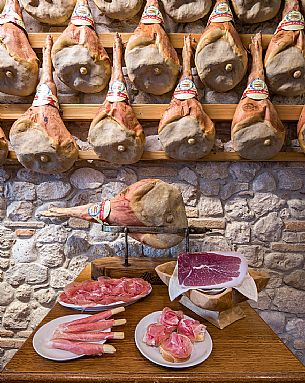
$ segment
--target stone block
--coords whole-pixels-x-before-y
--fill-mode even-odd
[[[64,268],[58,268],[50,271],[50,286],[57,289],[62,289],[69,283],[73,281],[76,276],[71,271]]]
[[[261,166],[259,163],[243,163],[235,162],[237,163],[232,163],[230,166],[229,171],[233,178],[240,182],[251,182],[259,170]]]
[[[57,267],[62,266],[63,263],[65,258],[63,252],[62,245],[58,243],[47,243],[43,244],[37,244],[37,248],[39,255],[39,259],[42,265],[46,266],[48,268],[53,268]]]
[[[247,183],[243,183],[229,182],[222,186],[220,194],[221,199],[225,200],[230,198],[230,197],[243,191],[248,191],[249,189],[249,184]]]
[[[189,184],[183,183],[175,183],[175,186],[180,190],[182,195],[183,201],[187,206],[196,206],[198,198],[198,192],[197,188]]]
[[[32,236],[36,233],[36,230],[30,229],[17,229],[15,232],[16,236],[20,238],[28,238]]]
[[[32,293],[32,288],[30,285],[24,284],[20,286],[15,290],[15,295],[18,300],[23,302],[27,302],[31,299]]]
[[[85,253],[89,250],[90,246],[90,245],[87,240],[87,235],[84,233],[80,232],[76,232],[72,234],[71,234],[65,243],[64,252],[67,257],[73,257],[77,255]]]
[[[225,233],[225,237],[230,238],[231,242],[235,244],[241,244],[250,243],[251,233],[250,225],[249,225],[245,223],[234,222],[227,224],[227,225]]]
[[[272,243],[271,245],[271,249],[274,251],[286,252],[290,253],[297,252],[305,252],[305,244],[296,244],[278,243]]]
[[[56,302],[57,294],[54,289],[50,288],[44,288],[42,289],[36,290],[34,294],[35,299],[42,305],[45,306],[50,307],[54,304],[55,300]]]
[[[13,201],[34,201],[36,197],[36,191],[35,187],[36,186],[31,183],[27,182],[8,182],[5,186],[5,195],[8,200]]]
[[[201,176],[206,179],[212,180],[223,179],[227,178],[229,174],[228,165],[228,163],[222,162],[203,162],[201,163],[197,163],[196,168],[196,172]]]
[[[123,168],[119,169],[117,176],[118,181],[122,182],[127,185],[130,185],[134,183],[138,180],[136,172],[132,169],[128,168]]]
[[[178,178],[182,181],[184,181],[192,185],[197,186],[198,182],[198,178],[196,173],[191,169],[189,167],[185,167],[178,171]]]
[[[293,169],[281,169],[277,171],[278,183],[279,189],[295,191],[302,189],[303,183],[302,179],[297,176],[292,170]]]
[[[36,239],[37,243],[52,243],[54,242],[63,243],[66,241],[69,234],[71,230],[64,227],[60,225],[51,225],[53,224],[46,226],[37,232]]]
[[[192,207],[186,206],[186,213],[188,218],[198,218],[199,216],[199,212],[197,207]]]
[[[1,290],[0,299],[0,306],[6,306],[10,304],[14,299],[14,290],[8,283],[4,282],[0,282],[0,292]]]
[[[71,182],[73,186],[79,189],[95,189],[101,187],[104,182],[105,177],[104,177],[103,173],[99,171],[92,168],[86,167],[88,168],[80,168],[74,171],[71,176],[70,178],[70,182]]]
[[[280,311],[288,312],[292,314],[305,314],[305,296],[304,292],[288,286],[284,286],[274,290],[275,296],[273,302],[274,307]]]
[[[201,218],[202,219],[190,219],[188,220],[189,226],[199,227],[200,228],[219,229],[225,229],[226,223],[224,219],[217,219],[209,218],[205,219]]]
[[[114,197],[127,187],[127,186],[125,183],[121,182],[110,182],[102,186],[101,193],[101,198],[104,199],[111,199]]]
[[[200,189],[203,195],[210,196],[217,196],[219,193],[220,189],[220,185],[218,181],[216,180],[214,180],[200,179]]]
[[[264,311],[259,313],[260,316],[277,334],[282,333],[285,329],[285,323],[286,319],[285,314],[280,312],[274,311]]]
[[[176,177],[178,172],[176,171],[178,170],[172,167],[156,167],[158,166],[144,167],[145,166],[137,168],[137,174],[141,177],[149,178],[160,177]]]
[[[27,328],[30,319],[30,308],[28,304],[17,301],[12,303],[7,307],[2,320],[2,325],[3,325],[5,329],[12,330],[22,330]]]
[[[71,190],[71,185],[66,182],[58,181],[54,181],[56,182],[44,182],[38,185],[37,186],[37,198],[38,198],[44,201],[51,200],[57,200],[66,197]]]
[[[1,250],[10,249],[13,244],[15,240],[15,236],[13,231],[4,227],[0,227],[0,248]]]
[[[203,195],[200,199],[198,206],[199,212],[199,216],[202,217],[206,216],[207,217],[213,217],[222,216],[223,214],[223,209],[222,204],[220,199],[215,197],[203,197]]]
[[[305,221],[285,221],[284,223],[285,229],[290,231],[293,232],[304,232],[305,234]]]
[[[258,217],[262,216],[270,212],[274,211],[278,211],[285,206],[286,202],[285,200],[280,198],[276,195],[271,193],[256,193],[253,198],[249,200],[249,206],[254,212]]]
[[[250,209],[247,200],[242,198],[238,199],[239,198],[235,198],[232,200],[230,200],[226,202],[224,206],[226,214],[231,220],[242,221],[249,221],[253,220],[255,216],[253,212]]]
[[[295,288],[296,289],[301,290],[305,290],[305,271],[304,269],[302,270],[296,270],[287,275],[284,276],[284,280],[283,278],[285,284]]]
[[[280,253],[270,253],[265,255],[264,264],[264,265],[270,269],[273,269],[281,271],[289,271],[302,266],[304,262],[304,258],[302,254]]]
[[[25,340],[26,339],[18,338],[0,338],[0,347],[9,348],[17,348],[19,349],[23,344]]]
[[[36,248],[35,239],[36,238],[33,237],[26,239],[17,239],[15,243],[12,248],[12,257],[16,262],[29,263],[35,261],[37,258],[37,253]]]
[[[267,242],[278,241],[281,237],[282,230],[283,226],[283,223],[276,212],[272,212],[266,216],[259,219],[255,224],[253,228],[252,232],[255,238],[261,241]]]
[[[90,227],[90,223],[87,221],[77,218],[70,218],[68,222],[69,223],[69,227],[73,229],[86,229]]]
[[[264,249],[260,246],[252,246],[254,245],[242,246],[243,245],[236,247],[236,251],[244,255],[246,258],[250,267],[256,267],[254,268],[260,267],[262,266],[264,258]]]
[[[256,177],[253,182],[253,191],[258,192],[272,192],[276,190],[276,182],[273,176],[270,172],[264,172]]]

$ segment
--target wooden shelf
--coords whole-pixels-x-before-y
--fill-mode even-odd
[[[59,37],[61,33],[30,33],[28,34],[31,45],[34,49],[41,49],[45,43],[45,39],[48,34],[51,34],[54,40],[54,41]],[[182,49],[183,45],[185,33],[168,33],[173,46],[177,49]],[[114,40],[115,33],[104,33],[100,34],[102,43],[105,48],[112,48]],[[241,39],[245,47],[249,46],[253,34],[240,34]],[[263,48],[266,49],[273,35],[263,35]],[[121,33],[123,43],[126,43],[132,34],[130,33]],[[197,43],[199,41],[201,34],[191,34]]]
[[[63,112],[63,119],[67,121],[91,121],[95,115],[100,106],[97,104],[62,104],[61,108]],[[231,121],[233,117],[236,108],[236,104],[204,104],[203,107],[205,111],[213,121]],[[134,104],[133,108],[138,119],[141,120],[159,120],[167,107],[167,104]],[[31,106],[28,104],[0,104],[0,120],[16,120]],[[279,116],[282,121],[298,121],[303,107],[302,105],[276,105]]]

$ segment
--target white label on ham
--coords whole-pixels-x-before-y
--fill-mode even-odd
[[[110,83],[109,89],[106,97],[109,102],[113,102],[128,101],[128,95],[126,87],[123,81],[115,80],[114,82]]]
[[[0,16],[0,24],[4,24],[9,22],[13,23],[22,28],[25,30],[25,25],[21,17],[16,13],[14,11],[11,6],[12,5],[9,5],[5,6],[1,15]]]
[[[92,205],[88,208],[88,214],[99,223],[104,224],[106,223],[106,220],[110,213],[111,208],[111,204],[110,200],[105,200],[100,203],[96,203]]]
[[[81,26],[85,25],[94,27],[94,20],[90,10],[88,6],[82,5],[80,5],[74,9],[71,19],[71,23],[77,26]]]
[[[31,105],[36,106],[50,105],[54,106],[59,109],[59,105],[57,97],[54,95],[48,85],[44,83],[38,85],[34,99],[33,104]]]
[[[257,78],[250,83],[244,92],[242,96],[242,99],[247,97],[252,99],[255,100],[261,100],[265,99],[269,97],[269,93],[268,88],[265,82],[261,79]]]
[[[228,22],[233,21],[233,15],[231,10],[227,2],[222,2],[217,5],[216,5],[209,18],[208,23],[209,24],[212,22]]]
[[[275,34],[282,30],[292,31],[304,29],[305,25],[304,18],[300,11],[296,10],[292,10],[285,16],[278,26],[276,30]]]
[[[188,78],[185,78],[180,81],[175,90],[174,95],[175,98],[180,100],[184,100],[198,97],[198,93],[195,85],[193,81]]]
[[[143,14],[142,13],[141,23],[146,24],[161,24],[164,22],[163,17],[159,9],[155,6],[152,5],[145,8]]]

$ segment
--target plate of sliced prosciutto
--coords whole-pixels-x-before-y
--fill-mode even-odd
[[[67,285],[59,296],[58,303],[66,307],[81,311],[90,312],[102,311],[119,306],[126,306],[134,303],[140,299],[150,294],[152,287],[149,283],[141,278],[128,278],[124,277],[116,279],[116,278],[101,277],[96,280],[88,280],[81,282],[74,282]]]
[[[144,357],[154,363],[165,367],[178,368],[184,368],[194,366],[199,364],[206,360],[210,355],[212,351],[212,339],[205,326],[198,321],[184,314],[183,311],[175,311],[167,307],[160,311],[154,312],[144,317],[138,324],[135,331],[135,342],[137,347]]]

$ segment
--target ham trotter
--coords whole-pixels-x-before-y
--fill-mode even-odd
[[[264,81],[264,71],[262,59],[262,38],[260,32],[253,37],[250,47],[252,55],[252,69],[249,76],[248,85],[236,110],[233,118],[231,132],[233,147],[243,158],[254,160],[263,160],[270,159],[280,151],[283,145],[285,138],[285,129],[279,118],[277,113],[269,98],[269,94],[268,89]]]
[[[177,333],[180,334],[187,336],[191,341],[192,343],[196,342],[203,341],[205,336],[206,326],[200,323],[199,321],[191,319],[181,319],[179,322],[177,329]]]
[[[120,307],[102,312],[92,315],[88,316],[88,317],[75,320],[68,322],[66,322],[63,326],[68,327],[76,325],[86,324],[96,322],[100,320],[104,320],[110,318],[114,315],[121,312],[125,311],[125,307]]]
[[[0,128],[0,166],[2,166],[4,162],[7,157],[8,153],[8,142],[3,131],[1,127]]]
[[[37,57],[30,44],[26,33],[25,26],[23,22],[22,15],[18,0],[7,0],[0,18],[0,92],[23,97],[32,94],[35,90],[38,81],[39,67]]]
[[[86,332],[68,333],[60,330],[56,330],[53,336],[54,339],[64,339],[72,341],[92,342],[96,342],[104,340],[119,340],[124,339],[124,332],[104,332],[100,331],[96,332]]]
[[[118,326],[126,324],[126,319],[121,319],[113,320],[115,319],[112,319],[108,320],[103,320],[91,323],[80,324],[65,326],[65,324],[60,325],[58,328],[61,331],[68,333],[76,333],[88,331],[102,331],[115,326]]]
[[[211,7],[212,2],[209,0],[190,0],[186,1],[176,0],[161,0],[163,4],[165,11],[175,22],[180,23],[186,23],[193,22],[202,18],[208,13]]]
[[[122,70],[122,39],[117,33],[114,40],[113,55],[113,70],[108,93],[105,101],[99,109],[90,126],[88,137],[88,142],[93,146],[94,150],[100,159],[110,162],[120,164],[129,164],[134,163],[140,160],[144,150],[145,138],[142,126],[139,123],[132,108],[129,104],[127,89]]]
[[[178,325],[179,321],[184,318],[184,314],[183,311],[175,311],[167,307],[165,307],[162,312],[160,317],[159,320],[160,323],[166,326],[172,327],[175,329]]]
[[[144,335],[143,342],[150,346],[160,346],[161,343],[169,337],[172,332],[173,332],[174,328],[172,325],[171,327],[160,323],[153,323],[148,326]]]
[[[112,1],[106,0],[94,0],[96,6],[100,9],[101,13],[106,15],[108,17],[113,19],[124,20],[129,19],[135,16],[140,10],[143,4],[143,0],[110,0]]]
[[[160,120],[158,132],[161,143],[167,155],[178,160],[196,160],[209,154],[214,144],[215,138],[215,129],[212,121],[204,111],[202,105],[198,100],[198,96],[195,84],[194,85],[191,69],[192,54],[191,39],[190,35],[185,37],[183,51],[183,73],[180,81],[175,91],[170,104]]]
[[[100,204],[91,204],[69,208],[52,208],[42,213],[45,216],[54,217],[67,216],[81,218],[90,221],[106,222],[111,225],[130,226],[151,226],[166,227],[175,229],[187,227],[187,218],[182,196],[178,188],[173,185],[169,184],[157,179],[144,179],[131,185],[120,193],[110,201],[110,211],[105,215]],[[144,244],[157,248],[168,248],[176,245],[182,241],[184,236],[180,234],[166,234],[131,233],[130,236]]]
[[[107,85],[110,79],[111,67],[110,60],[103,46],[101,41],[94,28],[94,21],[87,0],[78,0],[73,12],[70,23],[54,44],[52,51],[52,60],[55,71],[60,80],[72,89],[76,91],[87,93],[94,93],[102,91]]]
[[[305,47],[304,24],[304,18],[299,9],[299,4],[298,0],[286,0],[283,15],[283,19],[280,23],[268,47],[265,57],[266,76],[268,85],[272,92],[284,96],[299,96],[305,93]]]
[[[163,23],[163,18],[158,6],[158,0],[148,0],[139,25],[129,39],[125,51],[125,60],[129,78],[134,84],[136,88],[144,92],[150,93],[154,95],[162,95],[172,90],[175,85],[179,69],[179,61],[178,56],[161,24]]]
[[[165,360],[174,363],[187,361],[190,357],[193,350],[193,345],[189,338],[184,335],[178,334],[174,332],[170,336],[170,337],[161,344],[159,349],[162,356]]]
[[[248,24],[259,23],[269,20],[276,16],[280,8],[281,4],[281,0],[259,0],[261,1],[253,0],[232,0],[232,4],[235,12],[242,23]]]
[[[100,355],[108,353],[113,354],[116,350],[112,345],[106,344],[91,343],[79,342],[75,342],[63,339],[54,339],[49,342],[49,347],[52,348],[59,349],[71,352],[78,355]]]
[[[225,92],[234,88],[242,79],[246,73],[248,60],[247,53],[243,46],[239,36],[232,23],[233,17],[228,0],[217,0],[213,11],[209,19],[208,25],[204,31],[200,39],[196,50],[195,61],[199,77],[206,86],[218,92]]]

